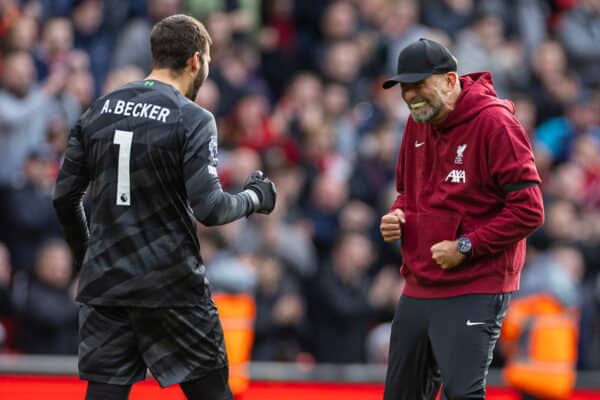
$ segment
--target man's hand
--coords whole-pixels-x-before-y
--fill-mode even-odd
[[[443,269],[450,269],[455,267],[461,264],[465,260],[466,256],[459,252],[457,248],[457,241],[450,241],[446,240],[434,244],[431,248],[432,257],[439,266]]]
[[[401,239],[401,224],[406,222],[405,215],[403,211],[399,209],[396,209],[391,212],[385,215],[381,218],[380,231],[383,237],[385,242],[391,242],[396,241]]]
[[[257,170],[250,174],[244,186],[244,190],[250,190],[254,192],[258,198],[256,202],[254,202],[254,212],[265,214],[270,214],[275,207],[276,199],[276,190],[272,181],[263,176],[263,172]]]

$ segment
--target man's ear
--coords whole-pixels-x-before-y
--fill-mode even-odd
[[[198,71],[201,67],[203,61],[201,56],[199,52],[195,52],[188,60],[188,65],[192,68],[190,69],[194,72]]]
[[[457,73],[455,72],[449,72],[441,76],[442,82],[443,92],[447,95],[453,91],[456,86],[457,83],[459,78]]]
[[[450,72],[447,74],[448,84],[449,87],[452,91],[456,85],[459,79],[459,77],[458,73],[454,72]]]

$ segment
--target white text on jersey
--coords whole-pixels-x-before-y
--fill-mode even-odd
[[[117,100],[112,108],[110,100],[106,100],[101,110],[101,114],[110,113],[117,115],[130,116],[151,119],[166,123],[166,118],[170,113],[170,109],[149,103],[138,103],[127,101]]]

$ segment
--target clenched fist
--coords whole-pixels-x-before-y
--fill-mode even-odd
[[[380,230],[385,242],[391,242],[396,241],[401,239],[401,224],[406,223],[405,215],[403,211],[399,209],[396,209],[385,215],[381,218]]]
[[[257,170],[250,174],[244,186],[244,190],[251,190],[255,192],[256,196],[256,200],[254,203],[254,212],[265,214],[270,214],[275,207],[277,194],[275,187],[272,181],[264,176],[262,171]]]
[[[466,256],[458,251],[457,244],[457,240],[453,241],[445,240],[435,244],[431,247],[432,259],[443,269],[450,269],[455,267],[461,264],[465,260]]]

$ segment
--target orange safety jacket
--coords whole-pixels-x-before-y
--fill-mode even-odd
[[[223,327],[225,343],[229,366],[229,385],[234,395],[238,395],[244,392],[249,387],[249,374],[248,365],[251,355],[254,337],[254,323],[256,315],[256,307],[254,298],[247,294],[236,294],[218,293],[213,295],[213,299],[217,307],[220,319]]]
[[[551,295],[543,294],[537,294],[514,299],[509,307],[502,328],[501,347],[507,361],[502,375],[509,385],[531,395],[545,399],[567,399],[573,389],[576,379],[576,370],[579,314],[576,309],[565,307]]]

